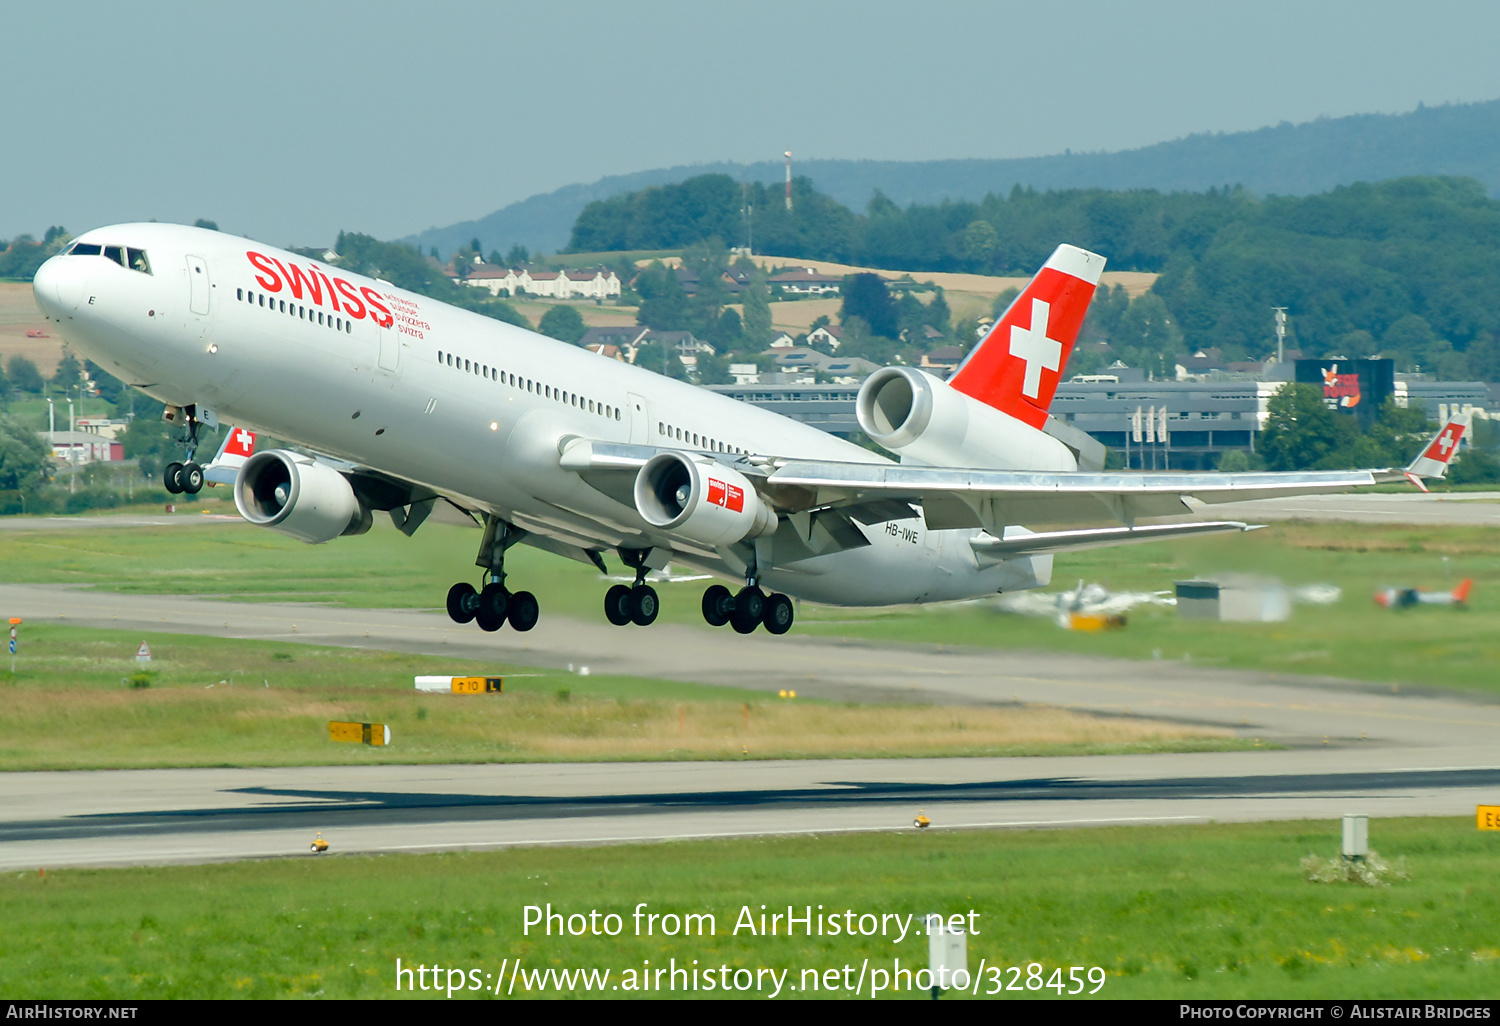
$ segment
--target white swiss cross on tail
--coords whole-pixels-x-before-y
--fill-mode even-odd
[[[1063,343],[1047,336],[1050,304],[1040,299],[1032,299],[1031,328],[1024,329],[1018,325],[1011,325],[1010,334],[1009,354],[1025,361],[1025,371],[1021,390],[1023,395],[1035,399],[1039,398],[1043,368],[1059,372]]]
[[[232,429],[224,449],[225,455],[248,457],[253,453],[256,434],[245,429]]]
[[[947,382],[952,388],[1036,428],[1041,428],[1105,265],[1104,257],[1065,244],[1056,250],[1036,276]]]

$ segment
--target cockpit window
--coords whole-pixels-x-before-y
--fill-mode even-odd
[[[63,252],[67,255],[90,256],[102,256],[115,262],[121,266],[148,275],[153,274],[147,253],[141,249],[120,246],[75,242]]]

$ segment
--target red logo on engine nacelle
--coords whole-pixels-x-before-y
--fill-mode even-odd
[[[722,507],[734,512],[742,512],[744,507],[744,494],[743,489],[710,477],[707,481],[707,501],[711,504]]]
[[[314,264],[308,271],[291,262],[284,262],[255,251],[246,251],[247,259],[256,270],[255,279],[267,293],[279,293],[285,288],[295,299],[321,306],[328,306],[354,320],[361,320],[368,314],[379,326],[389,328],[394,324],[394,317],[379,293],[368,287],[357,287],[343,278],[332,277]]]

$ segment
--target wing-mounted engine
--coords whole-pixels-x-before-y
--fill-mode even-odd
[[[1061,441],[955,389],[924,371],[906,367],[885,367],[866,378],[857,398],[857,416],[860,426],[874,441],[901,456],[901,461],[936,466],[1043,471],[1071,471],[1079,469],[1072,450]]]
[[[359,500],[349,482],[341,473],[307,456],[285,450],[268,450],[252,455],[240,468],[234,487],[234,497],[238,511],[248,521],[309,543],[322,543],[343,535],[361,534],[370,529],[372,514]]]
[[[647,461],[637,474],[634,487],[634,502],[641,517],[654,527],[708,547],[726,546],[774,532],[778,523],[777,515],[759,496],[751,482],[740,473],[713,460],[696,460],[682,452],[661,452]]]

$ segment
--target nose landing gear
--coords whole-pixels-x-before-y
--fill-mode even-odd
[[[181,417],[187,428],[187,436],[181,440],[186,446],[185,462],[170,462],[163,468],[163,485],[169,493],[194,495],[201,491],[204,483],[203,468],[194,461],[198,442],[198,432],[203,423],[198,419],[196,406],[191,405],[180,409],[169,407],[164,415],[169,421]],[[213,414],[205,414],[211,418]]]

